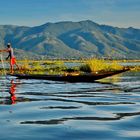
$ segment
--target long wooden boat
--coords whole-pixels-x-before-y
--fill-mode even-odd
[[[111,76],[124,72],[130,70],[128,69],[122,69],[124,70],[119,70],[105,73],[99,74],[91,74],[71,75],[72,74],[68,75],[43,75],[27,74],[13,74],[10,76],[14,76],[18,78],[19,79],[36,79],[45,80],[60,81],[75,82],[95,82],[93,81],[97,80]]]

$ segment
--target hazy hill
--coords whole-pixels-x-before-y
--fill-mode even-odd
[[[49,58],[47,57],[56,58],[72,58],[95,57],[95,56],[102,57],[126,58],[140,59],[140,29],[135,29],[131,27],[129,28],[120,28],[104,25],[100,25],[88,20],[87,21],[73,22],[65,22],[51,23],[47,23],[43,25],[34,27],[28,27],[18,26],[6,25],[0,26],[0,47],[3,48],[4,44],[10,41],[15,49],[16,47],[18,56],[22,58],[22,57],[29,56],[32,58],[44,58],[42,57]]]

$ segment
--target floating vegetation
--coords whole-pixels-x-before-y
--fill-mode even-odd
[[[120,70],[126,68],[125,67],[121,65],[121,62],[125,63],[123,62],[125,61],[111,60],[98,59],[94,58],[94,59],[83,60],[77,61],[73,60],[69,61],[71,60],[43,60],[37,61],[29,60],[25,59],[27,60],[18,61],[18,63],[20,66],[20,71],[16,69],[15,68],[15,73],[33,74],[65,74],[74,73],[78,74],[87,73],[102,73],[110,71]],[[133,71],[140,71],[140,66],[138,65],[139,66],[135,65],[137,66],[127,66],[128,67]],[[9,73],[9,68],[0,68],[0,74]],[[81,65],[70,67],[68,67],[64,64],[66,63],[80,63]],[[127,61],[124,62],[127,63]]]
[[[90,72],[96,73],[103,72],[111,71],[120,70],[124,68],[123,66],[122,66],[116,61],[115,60],[109,61],[102,59],[90,59],[86,61],[85,64],[80,67],[80,69],[81,71]]]

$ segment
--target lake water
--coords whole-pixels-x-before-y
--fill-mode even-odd
[[[40,80],[22,80],[14,79],[11,77],[0,76],[0,140],[60,140],[64,139],[71,140],[140,140],[140,73],[125,72],[124,74],[118,75],[99,81],[95,83],[75,83],[59,82]]]

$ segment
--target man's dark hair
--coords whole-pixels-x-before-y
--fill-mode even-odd
[[[10,48],[11,46],[10,42],[9,44],[8,42],[7,47]]]

